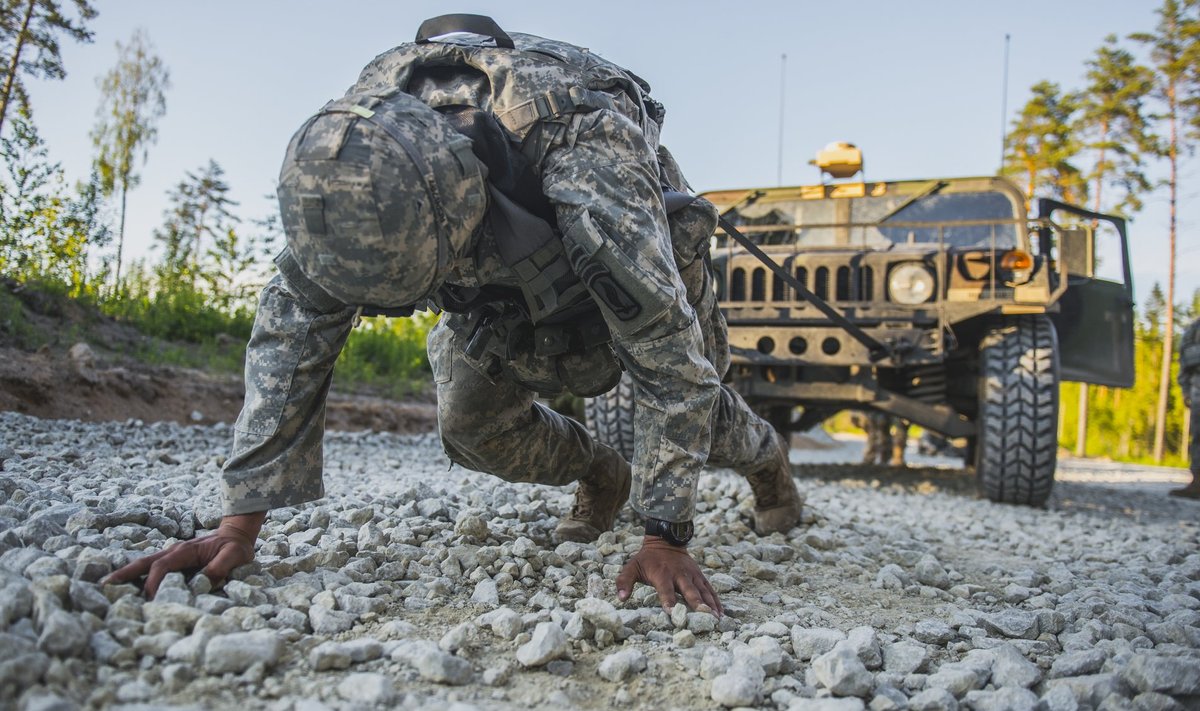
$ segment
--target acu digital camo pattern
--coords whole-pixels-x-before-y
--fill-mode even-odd
[[[484,179],[481,165],[470,150],[470,142],[435,111],[405,93],[387,95],[357,94],[329,103],[297,132],[290,142],[280,174],[278,192],[282,222],[290,249],[303,273],[325,291],[345,303],[383,307],[409,306],[423,301],[443,282],[449,261],[465,252],[486,208]]]
[[[1189,463],[1195,481],[1200,481],[1200,431],[1200,318],[1188,325],[1181,342],[1180,355],[1180,365],[1178,379],[1185,402],[1190,409],[1190,422]]]
[[[682,280],[663,204],[655,118],[641,100],[642,84],[582,49],[514,33],[518,51],[444,43],[405,45],[378,57],[351,92],[406,90],[432,106],[471,102],[525,132],[521,149],[537,168],[545,195],[552,203],[567,254],[599,305],[612,336],[612,347],[637,384],[633,506],[641,514],[674,521],[693,518],[696,479],[707,459],[748,473],[774,458],[777,445],[772,429],[717,377],[728,367],[728,346],[706,268],[684,269],[689,285]],[[226,513],[240,513],[300,503],[320,495],[320,437],[324,401],[334,362],[353,320],[353,308],[320,308],[285,280],[277,279],[263,294],[247,361],[247,403],[239,420],[234,453],[225,470]],[[531,392],[481,375],[462,356],[463,345],[441,325],[430,336],[430,355],[439,391],[439,423],[449,456],[467,466],[515,480],[565,484],[580,477],[591,464],[595,445],[578,424],[533,402]],[[612,108],[581,107],[521,124],[537,97],[572,95],[572,81],[612,96]],[[471,286],[486,282],[468,259],[451,266],[450,282]],[[583,59],[585,71],[544,56],[519,51],[534,46]],[[421,67],[451,57],[461,61],[463,72],[420,72]],[[486,269],[502,281],[493,262]]]

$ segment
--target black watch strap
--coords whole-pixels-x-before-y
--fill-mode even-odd
[[[675,546],[683,547],[687,545],[694,536],[694,526],[692,521],[674,522],[659,519],[647,518],[645,528],[645,534],[656,536]]]

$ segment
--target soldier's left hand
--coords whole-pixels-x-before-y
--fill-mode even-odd
[[[617,578],[617,594],[621,602],[629,598],[635,582],[640,582],[654,587],[664,610],[669,612],[677,602],[677,595],[681,595],[689,608],[694,610],[704,604],[718,617],[723,616],[723,608],[713,588],[695,561],[685,548],[675,546],[656,536],[645,536],[642,547],[622,568]]]

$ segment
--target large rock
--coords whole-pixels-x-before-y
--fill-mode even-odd
[[[549,662],[566,656],[569,650],[567,638],[562,629],[556,624],[552,622],[542,622],[537,625],[529,642],[519,648],[517,652],[517,660],[525,667],[536,667],[543,666]]]
[[[597,598],[585,598],[578,601],[575,606],[575,611],[581,614],[584,619],[598,629],[603,629],[615,633],[619,631],[622,626],[621,619],[615,607],[607,601]]]
[[[1035,711],[1038,705],[1038,697],[1028,689],[1016,687],[1007,687],[996,690],[976,690],[968,693],[965,700],[968,707],[974,711]]]
[[[935,687],[924,690],[910,698],[908,708],[912,711],[958,711],[959,705],[955,697],[947,689]]]
[[[249,632],[228,634],[215,636],[208,643],[205,649],[204,660],[205,671],[210,674],[240,673],[259,663],[270,669],[278,662],[283,650],[283,642],[274,630],[257,630]]]
[[[1123,672],[1123,679],[1135,689],[1142,692],[1157,692],[1175,695],[1200,695],[1200,661],[1194,658],[1183,658],[1137,654],[1130,662]]]
[[[837,643],[846,639],[846,634],[840,630],[829,628],[805,628],[797,625],[791,628],[791,637],[794,657],[802,661],[807,661],[831,651]]]
[[[90,638],[89,631],[78,618],[62,610],[53,610],[43,624],[41,633],[38,639],[38,647],[43,651],[49,654],[61,657],[77,656],[87,648]]]
[[[1043,684],[1044,696],[1054,692],[1058,687],[1067,689],[1079,705],[1095,708],[1111,695],[1120,692],[1120,681],[1116,675],[1107,673],[1073,677],[1067,677],[1049,680]]]
[[[712,700],[726,707],[742,707],[753,706],[757,704],[764,691],[764,675],[760,668],[751,664],[734,664],[730,670],[714,679],[711,686],[710,693]]]
[[[607,656],[599,665],[598,672],[601,677],[612,682],[619,682],[624,681],[643,671],[647,668],[647,660],[645,654],[637,649],[630,648],[621,650]]]
[[[845,643],[839,643],[830,651],[812,660],[812,669],[817,681],[836,696],[846,696],[865,697],[870,694],[874,686],[873,676],[862,663],[853,647]]]
[[[914,626],[913,637],[919,641],[930,645],[942,646],[953,640],[956,635],[955,631],[943,621],[934,619],[927,619],[917,622]]]
[[[354,673],[346,677],[337,687],[339,695],[348,701],[357,702],[368,705],[385,705],[391,703],[396,697],[395,689],[392,681],[389,677],[379,673]]]
[[[918,562],[914,569],[914,575],[921,584],[942,589],[950,587],[950,578],[947,572],[940,562],[933,556],[926,553]]]
[[[309,620],[314,633],[321,635],[333,635],[350,629],[356,621],[356,616],[350,613],[334,610],[322,605],[314,605],[309,608]]]
[[[992,683],[997,687],[1013,687],[1028,688],[1032,687],[1042,679],[1042,672],[1036,665],[1026,659],[1023,654],[1010,644],[1004,644],[991,650],[996,658],[992,668]]]
[[[923,645],[911,642],[898,642],[884,646],[883,651],[883,667],[885,671],[904,675],[918,671],[924,666],[928,656],[927,648]]]
[[[1037,613],[1013,609],[1007,609],[990,615],[982,616],[980,621],[984,628],[993,633],[1012,638],[1034,640],[1040,635]]]
[[[1096,649],[1069,652],[1055,658],[1048,673],[1048,678],[1056,678],[1088,675],[1099,671],[1107,660],[1107,655],[1104,651]]]

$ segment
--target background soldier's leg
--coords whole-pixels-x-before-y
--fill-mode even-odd
[[[893,466],[905,466],[905,453],[908,437],[909,423],[899,418],[892,418],[892,423],[890,455],[890,464]]]
[[[503,380],[494,384],[467,364],[451,330],[440,322],[429,336],[429,355],[437,388],[439,430],[444,447],[451,460],[467,468],[493,474],[509,481],[542,483],[561,486],[580,479],[591,466],[596,447],[581,425],[535,401],[532,393],[521,387]]]
[[[1193,398],[1190,413],[1191,421],[1189,451],[1189,464],[1192,475],[1192,481],[1189,488],[1195,491],[1197,496],[1200,497],[1200,430],[1200,401]]]

